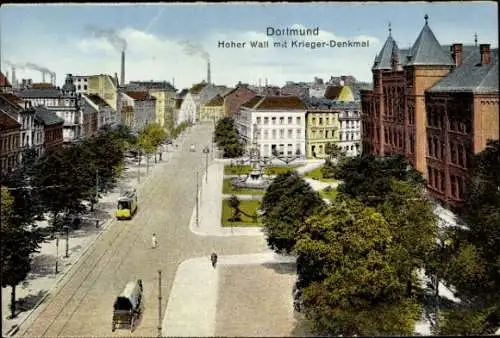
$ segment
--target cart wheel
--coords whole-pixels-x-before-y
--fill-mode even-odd
[[[112,332],[114,332],[116,328],[115,325],[114,321],[112,324]]]

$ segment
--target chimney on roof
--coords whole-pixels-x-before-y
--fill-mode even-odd
[[[480,50],[481,60],[481,64],[485,65],[490,63],[490,44],[480,44],[479,46]]]
[[[123,86],[124,86],[125,82],[125,53],[123,50],[121,53],[121,72],[120,85]]]
[[[459,67],[462,62],[462,56],[463,44],[458,43],[454,43],[451,47],[452,56],[456,66]]]

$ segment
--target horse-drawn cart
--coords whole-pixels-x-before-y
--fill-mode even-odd
[[[142,280],[138,280],[135,282],[129,282],[120,296],[116,300],[114,304],[114,308],[112,324],[112,331],[114,332],[117,327],[124,325],[129,326],[131,333],[134,329],[135,322],[139,316],[141,311],[141,304],[143,291]]]

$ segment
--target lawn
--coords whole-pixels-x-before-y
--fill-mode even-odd
[[[239,195],[263,195],[265,194],[265,190],[261,189],[233,189],[230,178],[226,179],[224,179],[223,184],[223,191],[222,189],[223,194],[227,194],[232,195],[232,194]]]
[[[332,191],[325,191],[326,188],[318,192],[320,193],[321,198],[325,199],[334,200],[337,194],[337,190],[335,189],[330,190]]]
[[[239,165],[230,166],[232,165],[228,165],[224,167],[224,175],[246,175],[250,173],[252,169],[252,165],[243,165],[237,166]],[[264,175],[276,175],[290,171],[295,170],[303,165],[291,165],[289,166],[269,166],[264,168]]]
[[[241,222],[230,222],[229,220],[233,215],[233,209],[229,205],[228,200],[223,200],[222,215],[222,227],[261,227],[262,225],[258,217],[256,222],[251,218],[242,213],[241,216]],[[240,210],[248,215],[252,215],[256,213],[260,205],[260,201],[256,200],[240,200]]]
[[[323,166],[321,166],[311,171],[306,173],[305,176],[310,178],[324,182],[328,182],[329,183],[333,182],[337,182],[337,180],[332,178],[323,178],[323,176],[321,170]]]

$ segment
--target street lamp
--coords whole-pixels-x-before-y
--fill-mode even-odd
[[[205,172],[206,184],[208,181],[208,155],[210,152],[209,147],[207,146],[202,150],[203,154],[205,154]]]
[[[69,227],[68,225],[64,225],[63,228],[64,232],[65,230],[66,241],[65,256],[63,257],[68,258],[69,256]]]

